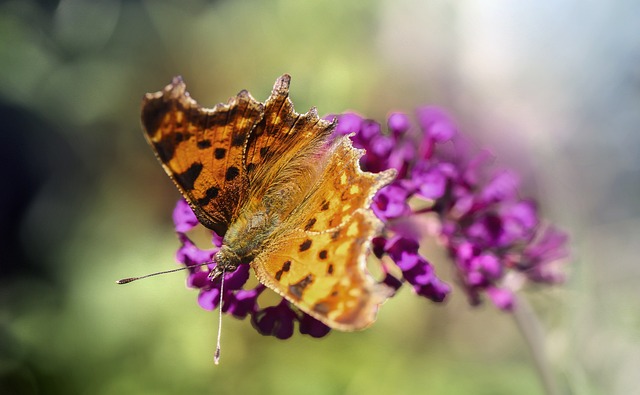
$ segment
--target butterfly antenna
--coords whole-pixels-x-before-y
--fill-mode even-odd
[[[195,265],[187,266],[175,269],[157,272],[137,277],[124,278],[116,281],[116,284],[125,284],[142,279],[159,275],[180,271],[188,269],[207,265],[212,263],[211,261]]]
[[[221,341],[222,319],[222,306],[223,300],[224,282],[225,268],[223,265],[221,275],[220,298],[218,307],[219,309],[219,318],[217,338],[217,342],[216,349],[214,355],[214,362],[217,366],[219,364],[221,349]]]

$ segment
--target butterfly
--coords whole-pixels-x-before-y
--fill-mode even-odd
[[[223,237],[222,246],[214,257],[216,265],[210,276],[233,271],[240,265],[250,264],[259,281],[279,294],[301,310],[332,328],[347,331],[365,328],[374,321],[378,308],[391,294],[388,288],[376,282],[365,267],[372,238],[382,230],[382,224],[370,208],[375,193],[395,178],[395,170],[391,169],[378,173],[362,172],[358,161],[365,152],[353,147],[349,136],[332,134],[337,124],[319,118],[315,107],[304,114],[297,114],[289,97],[290,76],[286,74],[277,79],[270,96],[264,103],[258,102],[245,90],[214,108],[204,108],[191,98],[182,79],[177,77],[161,91],[144,95],[141,115],[145,136],[163,167],[192,209],[201,224]]]

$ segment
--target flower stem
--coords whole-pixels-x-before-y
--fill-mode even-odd
[[[544,351],[544,336],[542,327],[535,313],[525,298],[517,298],[513,312],[513,316],[520,331],[526,342],[530,352],[540,380],[543,386],[546,395],[559,395],[560,393],[554,376],[550,367]]]

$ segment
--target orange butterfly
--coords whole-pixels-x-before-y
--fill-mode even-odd
[[[383,227],[370,208],[374,194],[396,176],[393,168],[377,174],[360,171],[359,159],[365,151],[353,148],[349,136],[333,137],[332,132],[337,124],[320,119],[315,108],[304,114],[296,113],[288,96],[290,76],[284,75],[276,81],[272,93],[265,103],[258,102],[246,91],[211,109],[201,108],[189,95],[181,78],[177,77],[161,91],[145,95],[142,108],[142,121],[146,136],[166,172],[175,183],[201,223],[223,237],[223,245],[213,258],[218,266],[211,272],[212,277],[235,270],[239,265],[250,264],[259,280],[305,312],[333,328],[343,330],[361,329],[373,323],[378,307],[392,294],[388,288],[375,282],[365,268],[372,237]]]

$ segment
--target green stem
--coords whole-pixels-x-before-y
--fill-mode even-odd
[[[520,331],[526,342],[538,374],[546,395],[559,395],[560,393],[556,381],[545,354],[544,339],[544,334],[540,323],[535,313],[525,298],[517,298],[515,301],[515,307],[513,312],[513,316]]]

